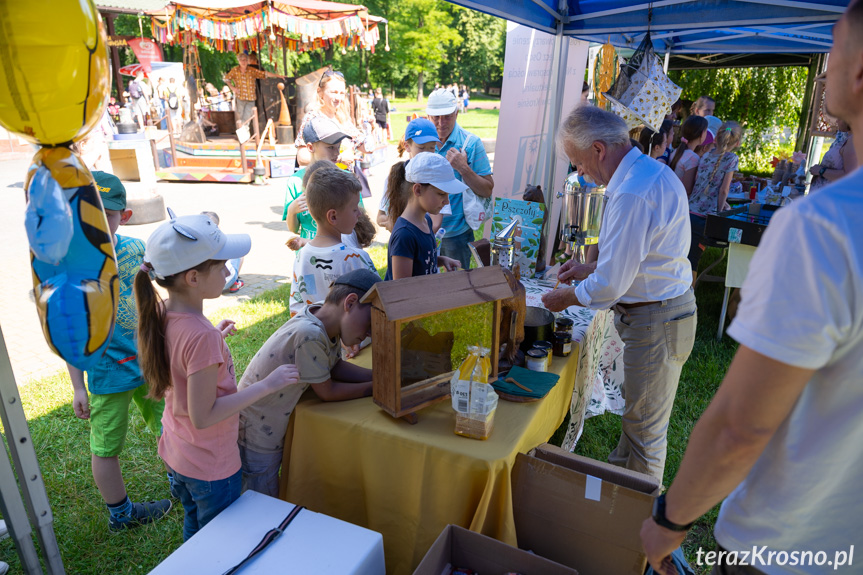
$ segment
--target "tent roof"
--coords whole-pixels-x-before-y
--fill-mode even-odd
[[[556,33],[558,21],[562,21],[564,35],[599,43],[610,41],[619,47],[636,49],[649,27],[656,51],[662,54],[670,49],[674,54],[734,53],[801,53],[828,52],[832,43],[831,28],[847,6],[850,0],[663,0],[652,2],[633,0],[502,0],[449,0],[453,3],[507,19],[552,34]],[[560,4],[566,7],[562,10],[554,9]]]

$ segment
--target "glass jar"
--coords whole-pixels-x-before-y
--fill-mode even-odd
[[[532,371],[543,372],[547,371],[546,366],[548,359],[548,352],[544,350],[535,348],[530,350],[526,353],[526,368]]]
[[[566,317],[558,317],[555,322],[555,332],[561,332],[563,331],[571,333],[573,328],[574,323],[573,319]]]
[[[546,363],[544,372],[550,370],[551,361],[551,357],[553,349],[553,344],[550,342],[545,340],[535,341],[531,349],[537,349],[545,352],[546,356]]]
[[[570,355],[572,348],[572,334],[566,331],[557,331],[554,336],[553,355],[559,357],[566,357]]]

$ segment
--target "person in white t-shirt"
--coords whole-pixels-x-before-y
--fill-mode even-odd
[[[631,145],[627,125],[620,117],[596,107],[582,105],[575,108],[561,125],[559,139],[565,153],[580,173],[607,187],[608,200],[598,243],[598,261],[585,266],[566,261],[557,277],[564,282],[582,277],[585,268],[590,272],[576,288],[565,286],[543,295],[543,304],[551,311],[559,311],[573,305],[597,309],[614,309],[617,329],[625,346],[623,355],[625,378],[623,393],[626,400],[619,443],[608,459],[610,463],[655,476],[661,483],[665,466],[668,424],[682,368],[692,350],[696,325],[696,305],[687,258],[691,233],[686,193],[680,181],[669,167],[643,154]]]
[[[645,521],[640,535],[651,566],[661,573],[677,573],[668,567],[669,553],[680,545],[692,523],[725,497],[714,532],[723,555],[712,574],[794,574],[860,572],[863,499],[859,492],[863,466],[863,254],[863,169],[775,213],[755,254],[742,289],[742,303],[728,333],[741,344],[717,394],[693,430],[679,471],[666,496],[658,498],[652,518]],[[835,26],[827,76],[826,103],[830,114],[846,121],[852,128],[859,160],[863,158],[863,0],[854,0]],[[716,562],[720,556],[699,553],[701,561]]]

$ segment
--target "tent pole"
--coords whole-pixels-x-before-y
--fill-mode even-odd
[[[807,74],[805,91],[801,107],[801,113],[797,136],[795,144],[795,151],[799,151],[810,152],[812,139],[810,138],[811,122],[814,107],[820,103],[814,103],[814,95],[815,79],[820,72],[823,65],[824,54],[817,54],[812,57]]]
[[[563,37],[563,21],[558,19],[552,63],[552,75],[548,88],[550,97],[547,104],[550,108],[551,114],[547,115],[549,119],[547,134],[548,141],[547,146],[547,160],[545,181],[543,182],[547,213],[551,213],[552,204],[555,196],[553,188],[554,184],[554,174],[556,166],[556,156],[554,142],[561,116],[562,96],[565,84],[568,49],[569,41]],[[561,3],[565,9],[565,0]]]
[[[553,252],[553,248],[557,239],[557,231],[553,214],[553,205],[556,194],[554,188],[554,180],[556,168],[555,136],[561,119],[561,109],[565,85],[569,40],[563,36],[563,17],[567,8],[567,0],[560,0],[558,5],[560,13],[558,17],[552,64],[552,74],[548,88],[550,98],[546,101],[552,114],[547,114],[549,121],[546,137],[548,141],[546,146],[547,160],[545,178],[543,183],[546,208],[546,213],[549,217],[548,235],[545,241],[545,255],[546,261]],[[580,93],[581,86],[577,86]]]

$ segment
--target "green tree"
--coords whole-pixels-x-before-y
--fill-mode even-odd
[[[502,80],[506,29],[506,22],[499,18],[450,4],[450,10],[454,18],[455,28],[464,41],[452,51],[449,58],[444,61],[440,69],[440,77],[473,87],[482,87],[486,93],[491,86],[500,86]]]
[[[447,58],[451,49],[461,44],[462,38],[452,26],[452,18],[442,0],[402,0],[398,5],[390,30],[397,40],[396,48],[407,71],[412,78],[416,78],[417,92],[417,101],[424,99],[424,84],[435,80],[440,66]]]
[[[769,162],[780,146],[773,133],[786,127],[796,127],[799,122],[808,69],[800,67],[765,68],[748,68],[671,71],[669,77],[684,90],[680,98],[694,100],[703,95],[708,95],[716,100],[715,114],[724,120],[738,121],[745,130],[740,154],[742,167],[748,171],[769,171]]]

